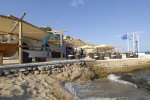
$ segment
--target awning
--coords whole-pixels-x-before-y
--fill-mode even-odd
[[[79,48],[86,49],[93,49],[94,47],[95,46],[85,45],[83,46],[82,46]]]
[[[23,20],[22,19],[23,33],[23,37],[31,38],[32,39],[39,40],[41,41],[48,33],[42,30],[38,27],[31,24]],[[19,19],[14,17],[9,16],[11,17],[0,15],[0,34],[8,34],[13,26],[18,20],[19,22]],[[19,25],[17,25],[15,29],[11,32],[12,33],[10,34],[19,35]]]
[[[110,45],[106,45],[102,44],[102,45],[95,46],[96,49],[103,50],[110,50],[115,48],[115,47]]]

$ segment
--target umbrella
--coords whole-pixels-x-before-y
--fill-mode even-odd
[[[93,49],[94,47],[95,46],[85,45],[83,46],[82,46],[79,48],[86,49]]]

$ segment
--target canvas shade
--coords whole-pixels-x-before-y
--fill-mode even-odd
[[[81,46],[80,48],[85,49],[93,49],[95,47],[88,45],[83,45],[85,46]]]
[[[106,50],[114,49],[114,46],[108,45],[99,45],[94,47],[97,49]]]
[[[38,27],[31,24],[27,22],[22,20],[22,29],[23,27],[22,32],[22,36],[25,37],[33,39],[39,40],[41,41],[48,33],[42,30]],[[0,15],[0,34],[5,34],[9,33],[15,22],[16,23],[18,20],[19,22],[19,19],[12,17],[11,17]],[[11,34],[18,35],[19,35],[19,25],[17,25],[15,29],[11,32]]]

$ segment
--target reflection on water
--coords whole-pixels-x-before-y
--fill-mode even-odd
[[[71,93],[78,97],[82,100],[150,100],[150,91],[144,88],[136,88],[138,87],[134,84],[139,81],[135,81],[135,83],[128,82],[124,80],[121,80],[121,78],[128,74],[128,75],[132,75],[132,79],[134,79],[134,77],[138,77],[137,76],[142,78],[146,81],[144,82],[149,82],[149,77],[146,76],[149,74],[149,71],[145,70],[148,72],[143,71],[141,72],[136,72],[123,74],[119,76],[114,75],[112,74],[107,77],[109,78],[95,80],[91,82],[79,84],[75,83],[69,83],[65,84],[65,88]],[[145,77],[143,74],[142,73],[146,74],[145,75]],[[141,73],[142,75],[141,77],[140,75]],[[141,82],[140,82],[138,83],[143,83]]]

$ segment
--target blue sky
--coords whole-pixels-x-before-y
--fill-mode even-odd
[[[0,14],[7,15],[11,14],[17,16],[21,16],[23,12],[26,12],[27,14],[24,19],[25,20],[35,25],[40,26],[49,26],[53,28],[54,29],[62,30],[66,30],[69,32],[64,33],[83,40],[89,43],[102,44],[109,44],[117,46],[119,46],[122,50],[123,46],[126,50],[126,41],[122,41],[120,36],[126,33],[131,32],[141,32],[140,37],[140,49],[141,51],[150,50],[150,15],[150,0],[1,0],[0,3]]]

